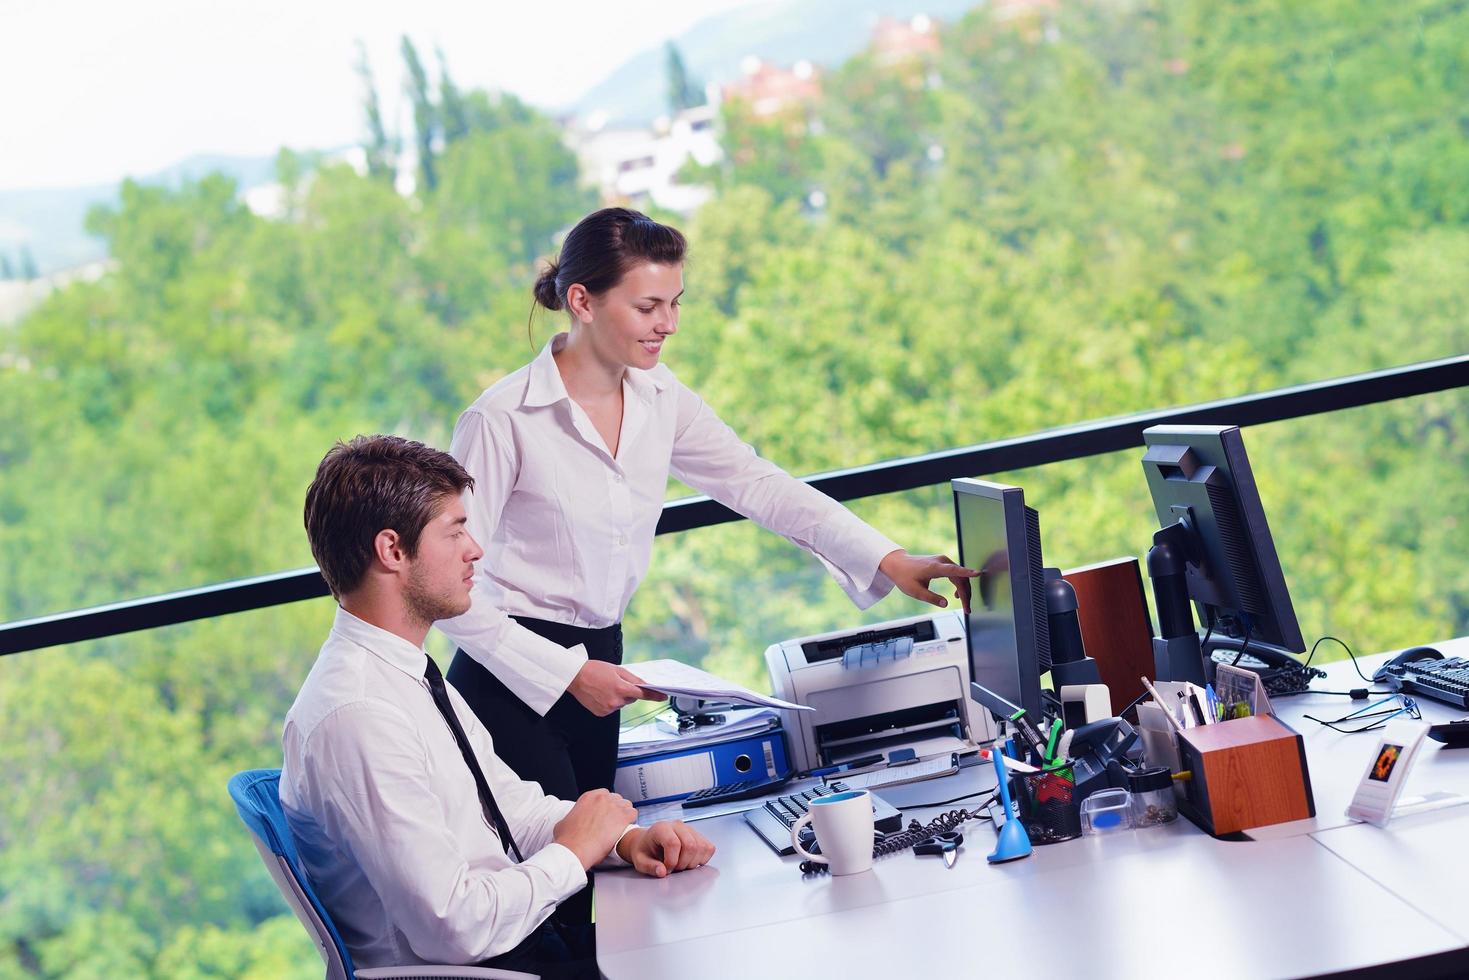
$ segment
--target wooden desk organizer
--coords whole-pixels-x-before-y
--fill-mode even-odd
[[[1179,809],[1205,831],[1217,836],[1262,826],[1308,818],[1316,815],[1302,737],[1270,714],[1188,728],[1177,736],[1181,767],[1192,775],[1184,784]]]

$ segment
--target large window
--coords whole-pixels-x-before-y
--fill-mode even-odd
[[[316,953],[274,889],[225,793],[227,777],[240,769],[279,766],[281,721],[330,626],[333,603],[318,600],[0,660],[0,896],[0,973],[99,976],[177,975],[277,977],[319,975]],[[1245,438],[1306,642],[1330,633],[1363,654],[1459,635],[1469,630],[1469,558],[1462,547],[1462,522],[1469,509],[1465,418],[1469,418],[1469,392],[1459,391],[1249,429]],[[859,614],[815,562],[772,535],[744,522],[661,537],[655,549],[654,569],[626,619],[629,660],[673,655],[762,690],[769,684],[761,652],[770,643],[816,632],[914,614],[927,608],[896,594]],[[1146,551],[1155,526],[1137,449],[994,477],[1025,486],[1028,502],[1039,510],[1047,563],[1068,567]],[[952,551],[954,536],[950,489],[940,486],[860,501],[861,515],[917,547]],[[452,650],[434,633],[429,648],[445,667]],[[1341,659],[1341,648],[1326,644],[1317,658]]]

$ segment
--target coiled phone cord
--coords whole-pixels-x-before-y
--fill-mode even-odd
[[[951,831],[970,820],[986,818],[981,807],[979,810],[958,809],[942,814],[925,825],[913,818],[905,830],[889,833],[874,844],[874,859],[909,849],[919,843],[937,835]],[[799,864],[802,874],[819,874],[829,871],[828,865],[807,860]]]

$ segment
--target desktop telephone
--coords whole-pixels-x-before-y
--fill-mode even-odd
[[[1241,650],[1215,648],[1210,657],[1215,664],[1227,664],[1248,670],[1259,675],[1268,695],[1279,696],[1307,691],[1313,679],[1326,676],[1325,671],[1314,667],[1309,667],[1287,654],[1278,651],[1261,648]]]

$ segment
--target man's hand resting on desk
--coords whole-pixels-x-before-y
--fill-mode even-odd
[[[640,678],[626,669],[609,663],[589,659],[580,669],[567,689],[587,710],[599,717],[608,715],[637,700],[666,700],[666,695],[657,692],[646,690],[639,686]]]
[[[586,870],[592,868],[610,853],[625,829],[636,820],[636,811],[631,803],[619,795],[603,788],[582,793],[567,815],[553,827],[553,840],[571,850]]]
[[[707,863],[716,850],[714,844],[681,821],[658,821],[649,828],[640,828],[630,831],[617,846],[618,856],[645,875],[662,878],[671,873],[699,867]]]
[[[933,578],[947,577],[955,587],[955,597],[960,599],[965,613],[969,611],[971,593],[969,579],[979,572],[959,566],[945,555],[912,555],[902,549],[888,553],[881,561],[878,569],[889,578],[900,591],[913,598],[941,607],[947,607],[947,600],[928,588]]]

